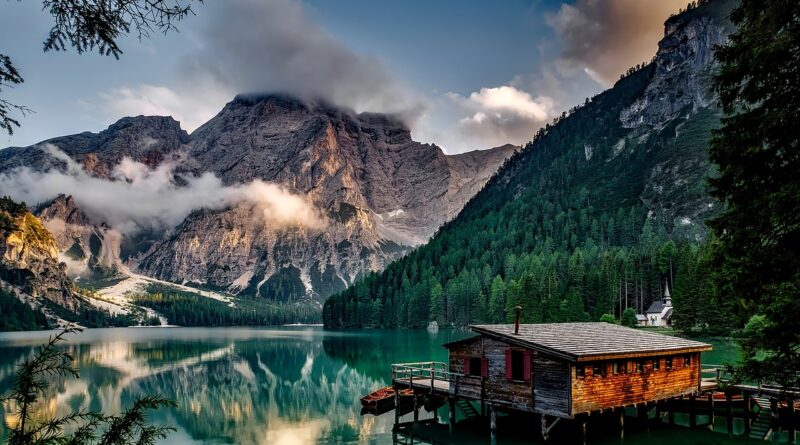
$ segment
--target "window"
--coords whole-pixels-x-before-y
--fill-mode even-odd
[[[586,367],[582,365],[578,365],[577,367],[576,365],[576,377],[579,378],[584,378],[585,376]]]
[[[688,367],[691,366],[691,355],[687,354],[688,355],[684,355],[683,360],[683,365],[684,367]]]
[[[660,368],[660,359],[654,359],[652,363],[652,368],[654,371],[658,371]]]
[[[626,374],[627,372],[627,363],[624,361],[620,361],[618,362],[614,362],[612,365],[612,370],[613,374],[617,375],[618,374]]]
[[[529,381],[531,378],[531,352],[526,350],[522,351],[510,349],[505,350],[505,373],[506,380],[513,381]]]
[[[643,373],[644,371],[644,365],[645,365],[644,361],[640,360],[636,362],[635,368],[635,372],[638,373]]]
[[[592,366],[592,370],[593,376],[605,376],[606,374],[606,365],[603,363],[599,364],[595,364]]]
[[[665,359],[665,368],[666,370],[670,370],[672,369],[673,361],[672,357],[669,357]]]
[[[525,354],[521,351],[512,351],[511,356],[512,380],[516,380],[521,381],[525,380],[525,373],[524,358]]]
[[[469,361],[468,375],[472,376],[476,376],[480,377],[482,374],[482,359],[478,357],[473,357],[468,359]]]

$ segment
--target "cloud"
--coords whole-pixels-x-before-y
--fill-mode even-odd
[[[193,37],[199,49],[179,59],[176,78],[172,86],[158,85],[141,85],[108,91],[103,96],[107,108],[118,114],[168,114],[181,117],[190,130],[201,124],[237,93],[288,93],[304,99],[321,99],[356,110],[398,114],[410,120],[416,118],[424,107],[421,96],[394,77],[378,59],[355,53],[333,37],[312,18],[299,0],[230,0],[203,11],[208,20]]]
[[[563,45],[558,64],[565,71],[583,70],[601,85],[608,86],[618,79],[620,74],[624,72],[630,67],[650,60],[657,50],[657,43],[663,35],[663,23],[669,15],[686,5],[686,0],[579,0],[573,4],[563,4],[557,13],[548,19],[548,23],[556,32]]]
[[[456,130],[461,133],[462,139],[479,141],[487,147],[510,143],[518,145],[530,140],[537,129],[552,119],[555,113],[553,100],[545,96],[534,97],[529,93],[509,85],[499,87],[483,88],[466,97],[453,93],[447,94],[463,111],[470,114],[459,120]]]
[[[236,94],[233,90],[216,85],[210,88],[206,88],[203,94],[199,94],[192,88],[183,88],[179,86],[177,90],[161,85],[140,84],[141,85],[116,88],[100,93],[106,111],[117,117],[143,115],[171,116],[181,123],[182,128],[190,132],[209,120],[218,113],[224,103],[232,98]]]
[[[65,162],[66,170],[41,172],[22,167],[0,175],[0,190],[17,200],[32,203],[46,202],[61,194],[72,195],[81,209],[93,220],[104,222],[121,233],[128,235],[144,229],[167,230],[174,228],[192,211],[200,208],[221,209],[239,205],[250,207],[256,220],[272,227],[301,227],[320,230],[326,224],[316,208],[301,196],[292,193],[277,185],[259,180],[233,186],[225,186],[219,178],[208,172],[198,176],[177,175],[174,171],[181,159],[164,162],[154,169],[125,157],[113,170],[111,180],[92,176],[73,160],[52,144],[43,144],[40,148],[52,156]]]

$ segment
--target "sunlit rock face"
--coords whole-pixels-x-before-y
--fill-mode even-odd
[[[675,119],[688,119],[687,113],[692,113],[715,105],[716,97],[711,87],[711,79],[718,64],[714,57],[714,48],[725,44],[728,36],[733,29],[723,12],[718,15],[710,14],[683,14],[672,17],[665,24],[665,36],[659,43],[659,48],[654,60],[654,73],[644,95],[621,113],[620,120],[625,128],[662,128]],[[729,2],[721,1],[712,5],[722,11],[730,10]]]
[[[26,210],[5,208],[0,206],[0,281],[7,283],[25,295],[36,300],[45,299],[70,311],[75,311],[78,303],[73,291],[72,285],[65,272],[65,266],[58,261],[58,245],[50,232],[46,229],[41,220]]]
[[[281,95],[237,96],[215,117],[188,136],[172,118],[150,117],[125,118],[99,134],[86,133],[45,141],[62,151],[90,176],[120,181],[118,165],[126,158],[153,168],[168,162],[174,164],[174,182],[180,186],[188,178],[210,173],[232,187],[258,180],[277,185],[311,204],[323,223],[317,226],[277,225],[256,217],[248,205],[234,205],[219,209],[197,209],[176,226],[157,234],[139,231],[122,236],[97,215],[87,218],[80,201],[64,196],[42,206],[39,213],[56,236],[62,256],[74,277],[89,274],[111,276],[126,268],[166,281],[201,285],[246,296],[259,296],[279,301],[318,300],[340,290],[367,272],[381,270],[385,265],[427,240],[439,226],[453,217],[517,148],[511,145],[452,156],[445,155],[439,147],[413,141],[405,123],[391,116],[367,113],[359,114],[321,102],[305,101]],[[35,147],[6,149],[0,152],[0,175],[23,165],[39,171],[75,168]]]

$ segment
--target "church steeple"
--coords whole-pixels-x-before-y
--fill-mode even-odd
[[[665,306],[672,306],[671,297],[671,295],[669,289],[669,283],[665,281],[664,301]]]

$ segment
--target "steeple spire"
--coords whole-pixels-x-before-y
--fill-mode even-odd
[[[667,280],[665,283],[664,300],[665,306],[672,306],[671,299],[671,295],[669,289],[669,284]]]

